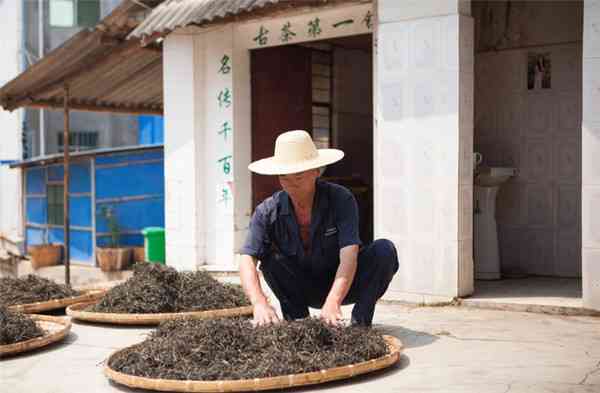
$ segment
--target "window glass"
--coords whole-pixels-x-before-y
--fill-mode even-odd
[[[331,134],[331,95],[332,73],[332,56],[331,52],[322,50],[314,50],[312,53],[312,97],[313,105],[312,110],[313,114],[312,121],[312,135],[316,145],[319,148],[329,148],[331,144],[330,136]]]
[[[64,225],[64,216],[63,193],[63,185],[57,185],[53,184],[48,186],[47,192],[48,204],[48,224],[53,225]]]
[[[98,0],[78,0],[77,9],[77,22],[78,26],[87,27],[92,27],[96,25],[99,20],[100,16],[100,5]]]
[[[49,13],[50,25],[54,27],[72,27],[76,24],[74,19],[75,13],[74,5],[75,0],[51,0],[49,6]]]

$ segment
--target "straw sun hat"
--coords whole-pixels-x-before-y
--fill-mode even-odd
[[[274,156],[256,161],[247,166],[249,170],[256,173],[266,175],[282,175],[296,173],[318,168],[334,163],[342,159],[344,155],[343,151],[336,149],[317,149],[311,137],[306,131],[300,130],[295,130],[282,133],[276,138]]]

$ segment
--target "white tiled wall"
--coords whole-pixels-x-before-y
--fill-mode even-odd
[[[408,294],[416,294],[452,297],[472,293],[472,199],[473,89],[473,35],[472,18],[458,14],[462,9],[462,2],[414,2],[380,1],[378,11],[381,15],[377,34],[376,79],[375,184],[375,237],[387,237],[394,241],[399,251],[400,269],[390,287],[386,297],[407,299]]]
[[[197,132],[197,125],[201,120],[202,113],[199,96],[204,84],[203,76],[199,69],[202,65],[196,57],[203,42],[191,36],[171,35],[165,40],[163,62],[164,67],[165,123],[165,200],[166,256],[168,264],[180,270],[195,270],[197,261],[204,259],[205,245],[201,239],[200,230],[204,214],[201,204],[196,202],[201,199],[201,182],[204,166],[200,158],[200,153],[203,146],[202,136]]]
[[[581,70],[582,49],[579,43],[563,45],[480,53],[476,55],[475,116],[475,149],[483,154],[485,164],[492,166],[513,166],[519,169],[518,176],[504,185],[498,194],[497,217],[499,225],[499,240],[503,271],[547,275],[581,277],[580,235],[581,231]],[[527,57],[529,52],[550,52],[552,64],[552,89],[527,90]]]

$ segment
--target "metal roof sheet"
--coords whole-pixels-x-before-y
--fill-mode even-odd
[[[166,0],[151,11],[149,15],[130,33],[129,38],[134,37],[139,38],[157,33],[163,33],[172,31],[179,27],[184,27],[193,24],[199,24],[211,22],[217,19],[233,16],[267,6],[285,2],[287,0]]]
[[[69,85],[70,105],[71,109],[104,112],[161,114],[163,110],[163,81],[162,52],[159,46],[141,47],[139,40],[124,40],[137,22],[132,17],[143,8],[129,1],[125,1],[93,29],[85,29],[77,33],[60,46],[49,53],[11,81],[0,87],[0,106],[7,110],[13,110],[22,107],[63,109],[64,86]],[[145,0],[145,4],[150,4],[150,0]],[[151,0],[156,4],[158,0]]]

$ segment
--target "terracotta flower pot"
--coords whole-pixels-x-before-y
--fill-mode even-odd
[[[113,248],[97,248],[96,252],[97,260],[99,266],[101,270],[105,272],[122,270],[128,267],[131,260],[132,249],[127,247]]]
[[[52,266],[56,265],[61,261],[62,257],[62,252],[63,246],[59,244],[43,244],[41,245],[30,246],[28,250],[31,257],[31,264],[34,269],[38,269],[42,267]]]

